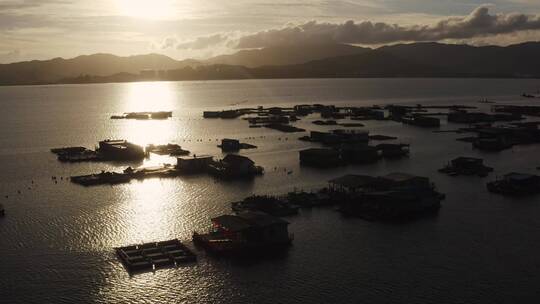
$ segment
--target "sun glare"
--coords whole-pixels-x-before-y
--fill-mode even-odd
[[[117,6],[120,14],[133,17],[148,19],[166,19],[174,14],[174,6],[172,0],[116,0]]]

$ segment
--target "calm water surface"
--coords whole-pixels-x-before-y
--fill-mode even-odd
[[[475,102],[484,96],[498,102],[524,104],[531,101],[519,99],[519,93],[536,91],[540,85],[538,80],[409,79],[342,79],[338,80],[275,80],[180,82],[15,87],[0,87],[0,201],[6,208],[6,217],[0,220],[0,303],[396,303],[536,303],[540,297],[540,202],[538,198],[512,199],[490,194],[485,189],[485,183],[496,176],[512,171],[535,173],[540,163],[540,145],[521,146],[499,153],[482,153],[454,139],[463,136],[450,133],[435,134],[428,130],[391,122],[367,121],[365,126],[372,134],[398,135],[400,142],[411,143],[411,156],[406,159],[325,171],[299,167],[297,151],[310,145],[295,139],[302,134],[287,134],[265,129],[250,129],[244,120],[202,120],[202,111],[224,108],[318,103],[358,106],[389,103],[468,104],[487,107]],[[114,255],[113,247],[141,242],[178,238],[188,243],[193,231],[207,229],[211,217],[230,212],[229,203],[251,194],[282,193],[296,189],[311,189],[324,186],[327,180],[346,173],[384,174],[401,171],[429,176],[447,196],[438,216],[406,224],[388,224],[345,218],[331,208],[303,210],[299,216],[288,218],[295,239],[293,247],[283,256],[261,261],[234,261],[210,258],[199,252],[199,262],[195,265],[129,276]],[[141,144],[175,142],[196,153],[221,156],[216,140],[226,137],[239,138],[260,148],[242,152],[266,168],[266,174],[252,182],[221,182],[205,176],[145,180],[123,185],[84,188],[60,179],[56,185],[50,177],[93,173],[102,170],[120,170],[129,165],[139,166],[175,162],[169,157],[153,157],[141,163],[97,163],[61,164],[49,150],[54,147],[76,145],[91,147],[104,138],[124,138]],[[448,161],[460,155],[481,156],[497,170],[488,177],[449,177],[435,172]],[[111,115],[129,111],[173,110],[173,118],[166,121],[109,120]],[[318,117],[309,117],[295,124],[310,130],[323,130],[332,128],[310,124]],[[443,122],[442,129],[452,129],[459,126]]]

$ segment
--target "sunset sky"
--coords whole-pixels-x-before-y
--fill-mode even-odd
[[[478,44],[507,44],[530,40],[540,40],[540,0],[479,1],[431,0],[316,0],[312,1],[300,0],[238,0],[234,1],[216,0],[32,0],[0,0],[0,62],[4,63],[31,59],[66,58],[100,52],[121,55],[141,54],[153,52],[165,54],[177,59],[188,58],[204,58],[225,53],[231,53],[243,48],[254,48],[291,43],[326,43],[335,42],[374,46],[391,43],[417,41],[460,42]]]

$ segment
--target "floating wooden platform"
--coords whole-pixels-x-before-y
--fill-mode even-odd
[[[154,242],[115,248],[118,257],[129,272],[135,272],[152,271],[158,268],[165,267],[174,267],[186,263],[195,262],[197,258],[195,254],[177,239],[176,239],[166,241]]]

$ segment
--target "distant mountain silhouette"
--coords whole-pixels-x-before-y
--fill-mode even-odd
[[[199,64],[196,60],[191,60],[177,61],[167,56],[156,54],[140,55],[125,57],[121,57],[109,54],[95,54],[91,55],[85,55],[70,59],[56,58],[50,60],[38,61],[38,60],[6,64],[0,64],[0,84],[34,84],[55,82],[61,79],[73,77],[77,77],[82,75],[105,76],[118,73],[127,73],[138,74],[141,70],[150,69],[156,70],[167,69],[176,69],[184,67],[188,65],[195,65]]]
[[[378,50],[391,54],[399,58],[415,63],[444,69],[448,74],[492,77],[538,77],[540,74],[540,42],[528,42],[505,47],[493,46],[476,47],[467,45],[458,45],[434,43],[421,43],[405,44],[381,47]]]
[[[260,67],[252,70],[254,75],[261,78],[308,78],[363,77],[429,77],[444,73],[444,70],[437,67],[427,65],[420,63],[416,63],[379,50],[371,50],[362,54],[336,57],[313,61],[303,64],[288,66],[272,66]]]
[[[398,77],[521,77],[540,78],[540,42],[530,42],[504,47],[493,46],[479,47],[433,43],[418,43],[387,46],[373,50],[348,46],[324,46],[317,50],[306,47],[287,47],[245,51],[241,51],[236,54],[216,57],[204,62],[192,60],[177,61],[168,57],[155,54],[125,57],[102,54],[83,56],[68,60],[58,59],[0,65],[0,84],[75,83],[122,82],[148,80],[200,80],[223,79],[276,78]],[[335,54],[336,49],[345,54],[322,59],[318,57],[328,54]],[[223,60],[230,63],[211,64],[215,61]],[[278,65],[278,62],[297,62],[293,64]],[[147,68],[158,72],[141,73]],[[229,64],[242,61],[242,64]],[[254,68],[254,64],[263,64]],[[307,61],[308,57],[316,60]]]
[[[360,54],[370,51],[371,49],[342,44],[322,44],[320,45],[310,45],[306,46],[294,45],[288,46],[270,47],[262,49],[248,50],[243,50],[231,55],[223,55],[211,58],[204,62],[208,64],[217,64],[238,65],[252,68],[257,67],[271,65],[287,65],[300,64],[315,60],[333,57]]]

